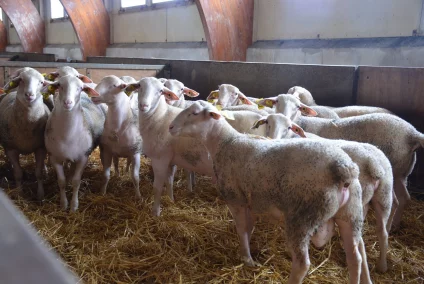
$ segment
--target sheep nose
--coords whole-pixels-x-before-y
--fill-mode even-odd
[[[28,99],[29,98],[35,96],[34,93],[30,92],[26,92],[25,95]]]
[[[72,101],[70,100],[66,100],[65,103],[65,105],[71,105],[72,103]]]
[[[147,104],[140,104],[139,107],[139,109],[144,110],[148,108],[150,106]]]
[[[171,125],[169,126],[169,130],[172,130],[174,127],[175,126]]]

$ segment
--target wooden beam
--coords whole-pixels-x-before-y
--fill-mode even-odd
[[[31,0],[0,0],[0,6],[13,24],[20,39],[24,52],[33,52],[42,53],[45,45],[45,30],[44,23],[36,8]]]
[[[207,40],[210,60],[235,61],[245,61],[248,47],[252,44],[253,24],[253,18],[254,0],[196,0],[196,4],[198,8],[201,18]]]
[[[80,44],[84,61],[89,56],[106,56],[106,49],[110,41],[110,24],[109,16],[102,0],[60,0],[70,18]]]
[[[7,33],[6,28],[3,22],[4,21],[0,21],[0,51],[4,51],[6,50],[7,42]]]

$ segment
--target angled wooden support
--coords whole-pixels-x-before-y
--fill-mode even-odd
[[[201,18],[208,44],[209,56],[210,60],[235,61],[246,61],[247,48],[252,44],[254,0],[196,0],[196,2]]]
[[[4,21],[0,21],[0,51],[5,51],[7,44],[7,33],[6,28],[3,22]]]
[[[81,49],[84,61],[89,56],[106,56],[106,49],[110,41],[110,24],[109,16],[102,0],[60,0],[70,18],[80,44]]]
[[[45,28],[44,23],[36,8],[31,0],[0,0],[0,6],[4,11],[13,24],[20,39],[24,52],[33,52],[42,53],[45,42]]]

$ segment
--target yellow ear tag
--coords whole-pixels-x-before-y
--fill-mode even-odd
[[[266,123],[266,120],[257,120],[252,127],[252,129],[259,128],[259,126],[260,126]]]
[[[51,94],[47,92],[48,93],[44,92],[42,94],[44,100],[47,100],[50,96]]]
[[[216,91],[212,91],[209,95],[208,98],[211,99],[217,99],[219,96],[219,90],[214,90]]]
[[[258,109],[262,109],[266,107],[261,104],[258,103],[262,100],[264,99],[262,98],[259,99],[255,100],[255,104],[257,104],[258,108]]]
[[[220,112],[222,110],[222,106],[221,105],[217,105],[215,106]]]
[[[47,88],[48,93],[50,94],[54,94],[56,90],[56,88],[51,85],[50,84]]]
[[[225,110],[224,111],[220,111],[220,114],[228,120],[235,120],[235,118],[233,114],[234,113],[229,112]]]
[[[265,100],[265,102],[266,106],[272,108],[274,104],[273,103],[271,100]]]
[[[42,73],[41,75],[45,78],[46,78],[47,74],[48,73]]]
[[[128,97],[129,96],[134,92],[132,91],[125,91],[125,93]]]

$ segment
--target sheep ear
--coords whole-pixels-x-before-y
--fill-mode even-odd
[[[257,104],[260,105],[272,108],[277,102],[277,99],[275,98],[267,98],[265,99],[261,99],[257,101]]]
[[[195,97],[199,96],[199,93],[193,90],[186,87],[183,90],[183,92],[184,94],[189,96],[191,97]]]
[[[46,81],[49,84],[47,84],[41,89],[41,93],[42,93],[44,99],[47,99],[50,95],[54,95],[56,91],[59,87],[60,86],[59,82],[52,82],[50,83]]]
[[[299,109],[301,111],[302,115],[307,116],[316,116],[319,114],[316,111],[309,107],[304,104],[301,103]]]
[[[165,97],[168,100],[179,100],[179,97],[169,89],[165,87],[164,87],[161,92]]]
[[[20,82],[21,82],[21,78],[19,77],[17,77],[13,79],[6,84],[3,89],[5,90],[3,91],[7,94],[12,90],[19,86]]]
[[[138,83],[134,83],[130,84],[126,87],[125,92],[128,96],[133,92],[138,89],[140,88],[140,84]]]
[[[5,90],[2,88],[0,88],[0,94],[5,94]]]
[[[267,118],[262,118],[258,120],[254,123],[254,124],[251,129],[256,129],[260,127],[258,126],[260,126],[267,123]]]
[[[59,76],[59,72],[53,72],[46,74],[45,72],[43,75],[46,80],[53,81]]]
[[[127,88],[127,84],[123,83],[118,86],[116,87],[122,90]]]
[[[253,104],[244,94],[240,93],[238,93],[238,99],[244,104],[249,105],[253,105]]]
[[[206,99],[206,100],[210,101],[208,100],[218,99],[219,95],[219,90],[215,90],[213,91],[212,91]]]
[[[294,123],[292,123],[292,127],[291,125],[290,130],[291,130],[300,136],[304,138],[306,138],[306,136],[303,129],[301,127]]]
[[[212,111],[208,113],[210,114],[210,115],[213,119],[218,120],[222,117],[221,116],[219,113]]]
[[[84,92],[87,93],[88,96],[91,97],[98,97],[100,96],[98,92],[91,88],[92,87],[85,86],[83,89]]]
[[[93,83],[93,81],[88,77],[82,74],[79,74],[78,77],[82,82],[87,83]]]
[[[221,113],[220,114],[225,118],[228,120],[235,120],[235,118],[232,112],[224,110],[223,110],[219,112]]]

